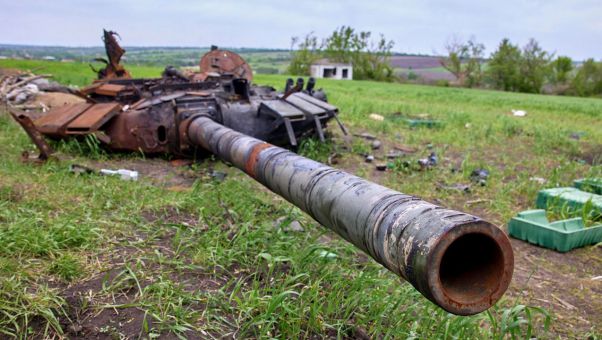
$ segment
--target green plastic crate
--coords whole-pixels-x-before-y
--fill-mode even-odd
[[[537,195],[536,204],[536,208],[549,210],[555,207],[567,208],[574,211],[581,210],[586,204],[591,205],[593,215],[602,215],[602,196],[600,195],[582,191],[576,188],[570,187],[563,187],[561,188],[555,188],[540,190]]]
[[[547,248],[556,250],[560,252],[566,252],[579,247],[602,242],[602,224],[585,228],[582,218],[574,218],[550,223],[547,218],[545,210],[528,210],[520,213],[508,222],[508,229],[510,236]]]
[[[602,195],[602,178],[588,178],[584,179],[579,179],[574,181],[574,187],[578,188],[580,190]]]

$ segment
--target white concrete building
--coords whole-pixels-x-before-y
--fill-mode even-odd
[[[349,63],[340,63],[332,62],[327,59],[320,59],[313,63],[310,68],[310,72],[312,77],[317,78],[328,78],[342,80],[353,80],[353,66]]]

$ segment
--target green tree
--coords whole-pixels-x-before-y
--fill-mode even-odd
[[[488,81],[494,88],[506,91],[518,91],[519,87],[520,65],[522,56],[519,48],[511,43],[506,37],[501,42],[496,51],[492,53],[487,69],[486,74]]]
[[[348,26],[341,26],[334,31],[324,42],[324,53],[326,57],[333,61],[353,64],[354,79],[369,79],[383,81],[389,81],[393,80],[393,69],[390,64],[391,51],[394,45],[393,41],[386,40],[382,33],[376,43],[371,39],[372,33],[365,31],[358,32],[354,29]]]
[[[528,43],[523,47],[522,54],[520,61],[520,73],[519,92],[540,93],[547,77],[549,77],[551,55],[542,49],[538,42],[534,39],[530,39]]]
[[[335,62],[349,63],[353,65],[354,79],[369,79],[383,81],[390,81],[394,80],[393,69],[390,64],[390,59],[393,42],[385,39],[382,35],[376,42],[371,39],[371,32],[359,31],[347,26],[342,26],[336,30],[319,45],[318,38],[311,33],[306,36],[302,42],[298,44],[298,49],[292,52],[292,60],[288,69],[289,73],[296,75],[309,75],[311,64],[320,58],[325,57]],[[292,39],[291,50],[293,50],[299,39],[295,37]]]
[[[299,37],[291,37],[291,50],[292,58],[287,70],[289,74],[298,75],[309,75],[311,64],[320,58],[320,47],[318,43],[318,39],[312,31],[304,37],[302,42],[299,43]],[[293,50],[297,44],[298,44],[297,50]]]
[[[558,56],[551,64],[550,82],[554,84],[565,84],[569,79],[570,74],[573,69],[573,62],[571,58],[566,56]]]
[[[597,63],[592,59],[587,59],[578,70],[571,83],[571,93],[581,96],[587,96],[602,95],[602,63]]]
[[[442,66],[455,76],[459,85],[468,87],[472,87],[481,85],[482,77],[482,63],[485,46],[472,38],[464,43],[455,37],[446,44],[447,56],[440,60]]]

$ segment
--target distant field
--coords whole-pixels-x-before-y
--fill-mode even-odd
[[[167,65],[180,66],[193,66],[198,65],[200,59],[210,48],[174,47],[125,47],[126,53],[123,58],[124,62],[131,66],[138,65],[163,67]],[[97,58],[105,58],[105,52],[103,47],[53,47],[0,45],[0,56],[13,58],[41,60],[43,58],[54,58],[58,61],[67,60],[73,62],[87,63]],[[232,48],[231,50],[242,55],[257,73],[283,73],[288,65],[290,58],[290,51],[247,48]]]
[[[428,56],[391,56],[391,64],[394,68],[417,69],[430,69],[437,68],[441,66],[440,61],[440,57]]]
[[[434,82],[439,80],[452,81],[456,80],[456,77],[443,67],[439,66],[440,67],[428,68],[420,68],[416,69],[410,68],[395,68],[394,70],[395,74],[405,77],[412,77],[411,75],[417,77],[417,81]]]
[[[17,60],[7,59],[5,60],[0,60],[0,67],[35,70],[38,73],[50,73],[54,75],[56,80],[62,83],[79,86],[83,86],[90,83],[96,76],[89,66],[90,64],[97,68],[102,67],[102,64],[98,63],[46,61],[38,60]],[[285,54],[270,54],[267,56],[263,53],[258,52],[249,54],[244,56],[257,74],[266,74],[285,73],[288,63]],[[435,68],[414,69],[402,68],[395,68],[395,74],[408,76],[412,72],[427,81],[434,81],[442,79],[451,81],[456,78],[443,68],[439,66]],[[157,65],[138,65],[125,62],[127,69],[136,77],[159,77],[164,67]]]
[[[391,64],[394,68],[396,74],[406,77],[417,76],[421,81],[431,82],[439,80],[453,81],[456,78],[451,73],[441,66],[440,57],[430,56],[393,56],[391,59]]]
[[[90,338],[154,338],[160,336],[199,338],[328,338],[455,339],[600,338],[602,334],[602,299],[599,282],[591,279],[602,272],[602,246],[590,246],[562,254],[512,240],[516,263],[513,282],[506,296],[493,309],[471,317],[454,316],[434,306],[410,286],[301,212],[228,164],[210,158],[181,168],[162,158],[107,153],[92,143],[54,143],[61,159],[38,166],[22,163],[21,151],[33,149],[27,136],[5,113],[0,115],[0,334],[28,338],[76,337],[84,333]],[[369,132],[383,142],[378,151],[362,138],[345,139],[334,123],[328,128],[333,137],[324,146],[311,139],[305,141],[299,152],[323,162],[336,158],[336,167],[437,204],[481,216],[504,230],[507,221],[519,211],[533,208],[538,189],[571,185],[575,177],[602,177],[602,100],[362,81],[318,80],[317,87],[326,89],[330,102],[340,108],[340,118],[354,134]],[[54,74],[57,80],[82,86],[95,75],[82,63],[3,61],[0,66],[33,69]],[[114,178],[70,173],[70,163],[96,167],[127,168],[141,172],[139,182],[127,182]],[[432,129],[407,127],[402,117],[425,116],[442,121],[442,127]],[[257,75],[254,82],[283,89],[287,75]],[[434,151],[440,162],[429,171],[419,171],[416,160],[427,156]],[[416,149],[416,153],[389,161],[386,156],[396,144]],[[470,173],[482,167],[491,173],[484,186],[471,184]],[[135,76],[158,76],[162,67],[128,67]],[[303,232],[292,232],[275,226],[278,219],[301,222]],[[391,163],[388,171],[377,171],[372,163],[363,162],[366,153],[374,154],[377,163]],[[214,169],[228,174],[224,182],[215,182],[210,175]],[[528,111],[524,118],[510,115],[512,108]],[[549,216],[557,218],[584,214],[557,212]],[[384,116],[384,121],[370,119],[372,112]],[[470,185],[469,193],[454,187],[458,185]]]
[[[132,67],[139,65],[163,67],[167,65],[182,66],[197,66],[202,55],[207,52],[209,48],[175,47],[125,47],[126,53],[124,57],[124,62]],[[100,57],[105,57],[104,47],[56,47],[0,45],[0,56],[9,57],[32,58],[38,60],[47,57],[52,57],[59,61],[64,59],[82,63],[86,63]],[[232,50],[242,55],[258,74],[284,74],[292,56],[289,51],[245,48],[232,48]],[[393,55],[391,59],[391,64],[398,74],[407,74],[409,69],[427,81],[440,79],[453,80],[451,75],[447,72],[436,72],[440,67],[439,57],[431,56],[405,56]]]
[[[42,60],[14,60],[9,59],[5,60],[0,60],[0,68],[11,68],[25,70],[29,70],[38,74],[52,74],[54,80],[66,85],[83,86],[90,84],[96,78],[96,74],[93,72],[88,63],[78,62],[40,61]],[[160,77],[163,68],[156,66],[147,66],[127,65],[127,68],[134,77]],[[99,63],[90,63],[94,68],[101,68],[103,65]]]

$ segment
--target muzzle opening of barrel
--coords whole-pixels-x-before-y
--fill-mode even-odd
[[[481,233],[467,233],[454,240],[443,253],[439,270],[439,278],[443,294],[457,303],[463,305],[480,304],[491,300],[492,295],[500,289],[500,281],[504,274],[504,254],[497,241],[489,235]]]

